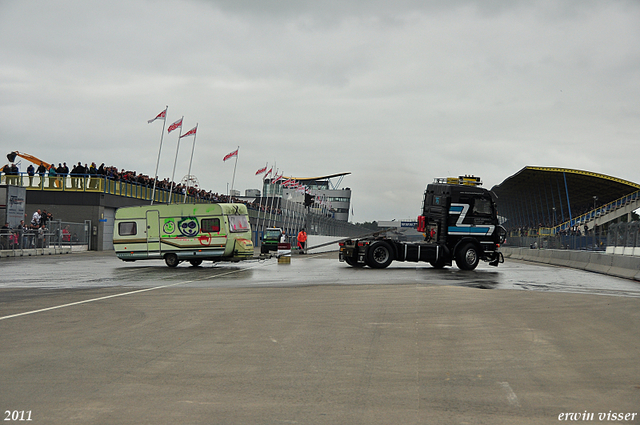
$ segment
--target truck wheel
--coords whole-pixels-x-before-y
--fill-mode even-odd
[[[479,254],[476,246],[472,243],[468,243],[458,250],[456,254],[456,265],[462,270],[474,270],[477,266],[479,262]]]
[[[382,241],[377,241],[372,244],[368,248],[366,261],[368,266],[372,268],[385,268],[389,266],[393,260],[392,252],[390,246],[386,242]]]
[[[358,268],[364,267],[365,264],[363,263],[358,263],[356,259],[345,257],[344,259],[347,264],[353,267]]]
[[[173,268],[174,267],[175,267],[180,263],[176,254],[170,253],[171,254],[166,254],[164,258],[165,260],[166,265]]]
[[[201,262],[204,260],[198,259],[194,260],[191,260],[189,261],[192,266],[195,267],[196,267],[203,263]]]

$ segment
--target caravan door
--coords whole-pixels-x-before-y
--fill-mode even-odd
[[[161,256],[160,248],[159,225],[159,210],[150,210],[146,212],[147,236],[147,248],[149,257],[153,257],[160,258]]]

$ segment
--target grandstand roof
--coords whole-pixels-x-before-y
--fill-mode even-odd
[[[597,196],[597,205],[606,204],[636,191],[640,190],[640,184],[594,172],[564,168],[527,166],[491,189],[497,195],[500,214],[512,220],[512,224],[518,221],[522,225],[531,225],[541,223],[556,223],[568,218],[569,206],[573,217],[594,206],[594,196]],[[556,220],[553,219],[553,208],[556,208]]]
[[[336,177],[340,177],[351,174],[350,172],[343,172],[345,173],[340,173],[323,176],[315,177],[287,177],[301,182],[307,181],[311,181],[322,180],[333,178]]]

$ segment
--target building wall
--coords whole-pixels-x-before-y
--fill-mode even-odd
[[[113,235],[113,222],[116,208],[126,206],[147,205],[149,201],[101,193],[79,192],[56,192],[32,190],[27,190],[25,213],[25,223],[30,222],[32,214],[38,209],[53,213],[53,219],[65,222],[78,223],[91,222],[90,250],[108,250],[113,249],[112,241]]]
[[[327,200],[332,209],[333,216],[336,220],[349,222],[351,190],[347,189],[334,190],[328,189],[320,189],[312,191],[315,196],[323,197]],[[282,195],[284,199],[303,204],[304,202],[304,193],[293,189],[284,189]]]

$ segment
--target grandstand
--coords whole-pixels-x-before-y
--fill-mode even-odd
[[[491,189],[498,197],[499,215],[504,218],[504,226],[513,234],[530,236],[537,235],[560,235],[578,232],[583,233],[602,227],[627,215],[627,221],[631,221],[631,213],[640,207],[640,184],[594,172],[564,168],[527,166]]]

